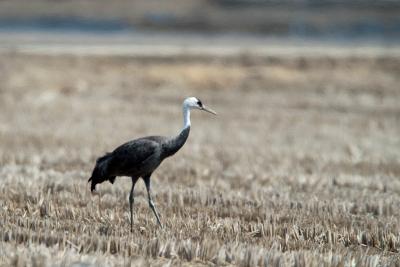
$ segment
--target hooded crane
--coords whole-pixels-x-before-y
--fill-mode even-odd
[[[133,140],[119,146],[112,153],[107,153],[103,156],[97,159],[91,176],[87,182],[91,182],[91,192],[95,191],[96,185],[108,180],[113,184],[117,176],[131,176],[132,184],[129,197],[130,211],[131,233],[133,230],[133,216],[134,188],[137,181],[140,177],[144,180],[148,196],[148,203],[154,214],[160,227],[163,228],[157,211],[151,196],[150,187],[150,179],[152,174],[165,158],[172,156],[184,145],[189,135],[191,123],[190,120],[190,111],[193,109],[203,110],[216,115],[216,112],[207,107],[198,99],[194,97],[189,97],[184,100],[183,105],[183,118],[184,126],[180,133],[176,136],[171,138],[160,136],[149,136]]]

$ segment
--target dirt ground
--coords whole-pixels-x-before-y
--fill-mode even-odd
[[[398,266],[400,243],[400,59],[391,57],[263,57],[241,56],[225,58],[146,58],[123,56],[51,56],[2,53],[0,61],[0,266],[180,266],[226,265],[250,266]],[[176,135],[182,127],[181,103],[185,97],[194,95],[219,113],[217,117],[193,111],[190,137],[182,150],[162,164],[152,177],[153,192],[165,229],[159,229],[147,203],[144,185],[140,181],[136,187],[134,232],[130,233],[128,208],[129,178],[118,178],[114,185],[105,182],[97,187],[101,197],[91,195],[87,182],[96,158],[127,140],[146,135]]]

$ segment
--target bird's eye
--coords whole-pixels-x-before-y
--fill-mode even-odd
[[[202,107],[202,103],[199,99],[197,102],[198,106]]]

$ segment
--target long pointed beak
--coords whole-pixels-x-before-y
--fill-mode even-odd
[[[217,115],[217,113],[213,110],[203,105],[201,109],[202,110],[210,113],[214,115]]]

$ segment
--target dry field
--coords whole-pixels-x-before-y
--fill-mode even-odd
[[[1,54],[0,63],[0,266],[204,266],[400,266],[400,232],[400,59],[385,57],[296,57],[290,58],[241,56],[225,58],[165,58],[58,56]],[[134,233],[129,232],[128,196],[130,187],[130,178],[118,178],[115,184],[104,183],[97,187],[102,197],[91,196],[87,181],[96,158],[124,141],[148,134],[174,135],[180,130],[182,123],[180,104],[183,98],[194,94],[219,113],[217,118],[198,112],[193,113],[191,134],[184,148],[172,158],[166,160],[152,177],[153,194],[166,229],[160,230],[148,206],[143,182],[136,186]]]

